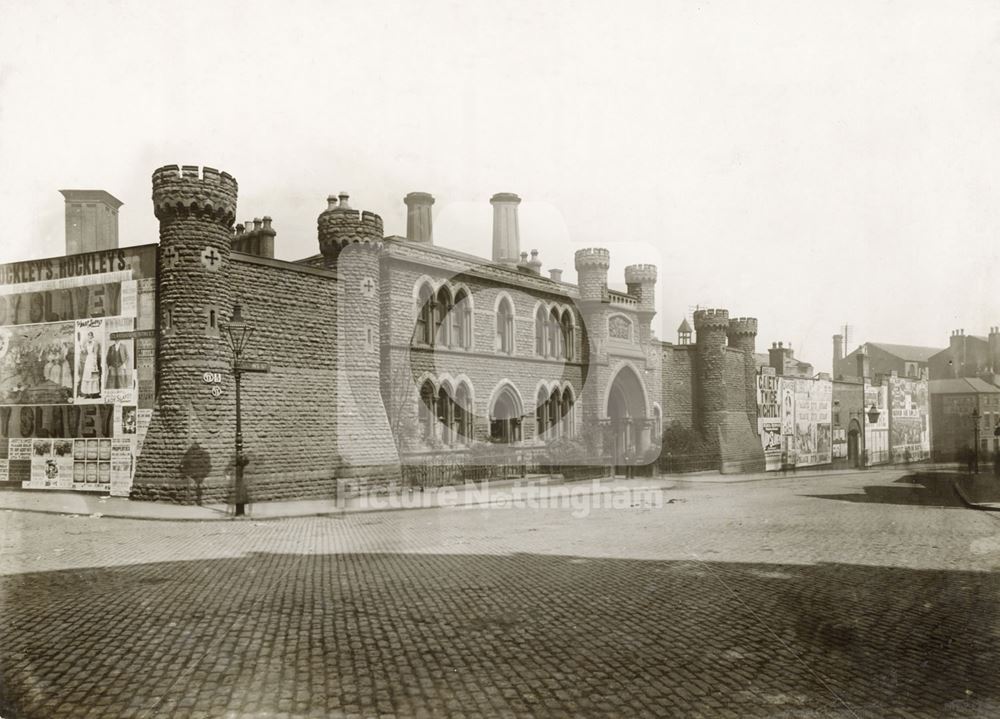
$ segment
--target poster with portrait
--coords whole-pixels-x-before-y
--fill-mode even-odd
[[[832,382],[827,379],[813,379],[795,378],[787,381],[794,387],[794,433],[792,445],[796,466],[814,466],[832,462],[832,439],[831,435],[832,417]]]
[[[103,403],[102,394],[105,362],[104,353],[105,349],[104,318],[92,318],[77,321],[75,327],[75,386],[74,403]]]
[[[0,405],[49,404],[63,404],[71,401],[73,394],[73,372],[74,344],[73,323],[50,323],[0,327]]]
[[[136,381],[134,340],[130,338],[121,338],[122,333],[131,332],[134,328],[134,319],[126,317],[107,318],[104,323],[106,346],[104,352],[102,397],[104,402],[118,404],[126,403],[134,404],[136,399]]]
[[[889,395],[891,402],[891,420],[889,424],[889,440],[894,461],[915,461],[928,458],[930,453],[928,390],[927,380],[896,377],[889,377]]]

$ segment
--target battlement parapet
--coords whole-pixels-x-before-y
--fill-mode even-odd
[[[586,248],[575,251],[575,266],[578,271],[584,268],[598,268],[606,271],[610,265],[610,252],[605,248]]]
[[[384,229],[382,218],[373,212],[353,209],[348,204],[348,195],[342,192],[338,197],[328,196],[328,208],[318,216],[318,235],[321,253],[328,257],[335,257],[344,246],[352,244],[362,245],[378,251],[383,247]]]
[[[756,336],[758,332],[758,319],[750,317],[734,318],[729,320],[728,329],[728,335],[732,337],[741,335],[746,336]]]
[[[711,329],[720,329],[724,331],[728,331],[729,325],[729,314],[728,310],[722,309],[704,309],[702,310],[696,310],[693,314],[693,320],[696,332]]]
[[[155,216],[162,220],[181,215],[193,214],[212,218],[227,227],[231,227],[235,219],[238,190],[238,183],[230,174],[208,167],[167,165],[159,168],[152,173],[152,194]]]
[[[657,279],[657,269],[656,265],[650,264],[637,264],[625,266],[625,280],[627,284],[655,283]]]

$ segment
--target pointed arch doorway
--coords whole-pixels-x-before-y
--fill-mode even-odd
[[[650,446],[650,429],[646,411],[646,394],[641,381],[633,369],[627,366],[617,372],[609,390],[606,409],[608,426],[605,446],[609,449],[616,474],[627,474],[629,467],[634,465]]]

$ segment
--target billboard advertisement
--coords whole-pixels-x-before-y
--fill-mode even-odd
[[[930,457],[929,397],[928,380],[897,377],[889,377],[888,386],[890,397],[889,443],[893,458],[897,461],[915,461]]]
[[[102,491],[127,496],[155,394],[155,338],[148,335],[156,326],[156,245],[105,250],[60,258],[0,265],[0,479],[20,482],[24,488]]]
[[[783,380],[794,384],[794,434],[789,453],[796,467],[812,466],[832,463],[832,381],[827,379],[795,379]]]
[[[762,367],[757,376],[758,432],[764,453],[766,471],[781,469],[782,454],[781,409],[781,397],[779,381],[774,369],[770,367]]]
[[[831,380],[774,376],[772,368],[762,368],[757,377],[758,431],[765,455],[765,469],[771,471],[787,467],[804,467],[832,463],[834,447],[832,431],[832,407],[833,385]]]

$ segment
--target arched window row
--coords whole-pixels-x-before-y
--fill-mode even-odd
[[[556,305],[550,307],[539,303],[535,313],[535,352],[538,356],[567,360],[571,361],[575,360],[575,325],[573,314],[569,308]]]
[[[571,386],[567,385],[563,387],[540,387],[537,393],[535,414],[536,428],[536,436],[541,439],[552,439],[563,436],[568,437],[575,437],[575,397]]]
[[[472,395],[469,385],[463,380],[454,387],[449,381],[441,382],[438,387],[429,379],[423,382],[419,390],[418,413],[418,422],[421,438],[426,441],[439,440],[446,445],[468,444],[472,439],[474,430]]]
[[[414,343],[452,348],[471,349],[472,343],[473,312],[471,295],[465,287],[451,288],[448,283],[443,283],[436,291],[428,280],[422,281],[416,294],[416,325],[414,333]]]

